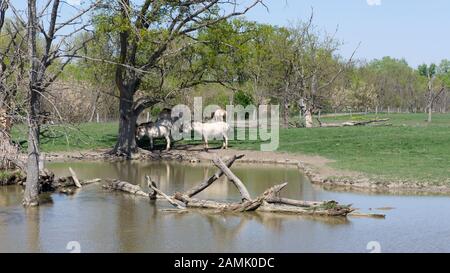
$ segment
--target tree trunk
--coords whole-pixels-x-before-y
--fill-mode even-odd
[[[289,102],[287,96],[288,95],[285,95],[283,101],[283,128],[289,128]]]
[[[35,119],[33,122],[33,117],[30,116],[28,143],[27,175],[26,184],[23,202],[24,206],[35,206],[39,205],[38,194],[39,196],[39,132],[39,128]]]
[[[305,110],[305,127],[308,128],[313,128],[313,123],[312,110],[310,108],[307,108],[306,112]]]
[[[428,120],[427,120],[430,124],[432,121],[432,110],[433,108],[431,104],[428,106]]]
[[[40,132],[38,115],[40,111],[40,96],[41,96],[37,81],[37,71],[39,67],[36,54],[37,54],[37,44],[36,37],[37,25],[36,0],[28,0],[28,43],[29,57],[31,61],[29,89],[29,98],[28,129],[28,148],[27,171],[27,177],[23,203],[24,206],[35,206],[39,205],[39,200],[38,198],[39,192],[39,130]]]
[[[120,112],[119,129],[118,139],[116,145],[114,149],[114,153],[120,156],[131,157],[132,153],[137,152],[137,146],[135,136],[136,124],[138,116],[135,112],[133,106],[133,95],[121,95],[120,103],[119,108]]]

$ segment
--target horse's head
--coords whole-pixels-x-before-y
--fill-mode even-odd
[[[146,133],[146,129],[145,126],[138,126],[136,129],[136,136],[137,140],[143,139],[141,138],[144,137]]]

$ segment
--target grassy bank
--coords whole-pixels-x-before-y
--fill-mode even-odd
[[[336,160],[333,167],[362,172],[382,179],[391,180],[389,179],[419,181],[432,183],[446,181],[450,183],[450,114],[435,114],[431,125],[425,122],[426,114],[382,114],[379,118],[389,118],[393,126],[381,127],[373,127],[369,126],[357,127],[301,129],[280,129],[280,145],[278,151],[293,153],[303,153],[322,156]],[[76,150],[82,150],[112,147],[116,139],[117,131],[117,123],[96,124],[79,124],[76,128],[66,127],[54,127],[46,132],[46,136],[42,140],[42,150],[50,152]],[[230,147],[238,149],[259,149],[261,143],[257,141],[230,141]],[[365,116],[354,116],[324,117],[322,121],[327,122],[345,121],[353,119],[359,119],[374,118],[373,114]],[[14,133],[15,139],[19,141],[23,140],[21,128],[15,128]],[[198,142],[185,142],[193,144]]]
[[[114,122],[109,123],[86,123],[74,125],[54,125],[44,126],[42,130],[41,143],[41,150],[47,152],[62,152],[87,150],[113,147],[117,138],[118,127],[118,123]],[[23,149],[26,149],[27,132],[25,126],[17,126],[13,128],[12,134],[15,141],[21,144]]]

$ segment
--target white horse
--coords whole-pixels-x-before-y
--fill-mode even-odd
[[[156,138],[165,138],[166,142],[166,151],[170,150],[171,144],[171,129],[167,126],[161,123],[164,123],[162,122],[157,122],[156,124],[150,123],[138,126],[136,130],[136,136],[138,140],[142,139],[146,134],[149,139],[150,139],[150,147],[152,151],[154,147],[154,141],[152,141]]]
[[[212,118],[213,121],[218,121],[216,122],[224,121],[225,123],[227,116],[227,112],[225,110],[221,109],[218,109],[213,113]]]
[[[222,149],[228,149],[228,132],[230,127],[227,123],[222,121],[217,122],[209,122],[205,123],[197,122],[192,122],[191,126],[189,124],[183,129],[189,131],[193,130],[197,133],[201,135],[204,142],[204,147],[206,151],[209,149],[208,143],[208,139],[220,137],[223,139]]]

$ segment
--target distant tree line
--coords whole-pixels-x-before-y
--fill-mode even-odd
[[[95,32],[81,36],[80,41],[88,38],[97,42],[88,44],[85,54],[78,61],[71,64],[67,71],[83,82],[89,81],[89,88],[96,94],[93,98],[108,96],[119,96],[120,92],[116,85],[118,79],[113,67],[118,67],[139,78],[139,85],[134,94],[136,100],[144,104],[137,105],[135,118],[145,110],[150,111],[181,102],[192,103],[193,94],[204,97],[207,102],[224,106],[229,103],[256,104],[275,103],[281,105],[283,126],[288,127],[294,123],[288,118],[294,114],[304,117],[294,124],[312,128],[312,115],[320,113],[373,111],[371,112],[428,112],[431,116],[431,112],[447,112],[449,107],[450,61],[445,59],[439,63],[412,67],[403,59],[388,57],[369,61],[355,59],[353,55],[346,59],[339,54],[342,44],[336,37],[336,33],[326,33],[313,24],[313,17],[289,27],[280,27],[253,22],[241,17],[224,20],[191,33],[185,33],[167,42],[166,33],[152,32],[139,35],[135,62],[147,60],[155,50],[154,46],[161,44],[161,38],[166,43],[164,51],[152,64],[145,63],[120,65],[120,38],[116,21],[112,15],[102,11],[95,16]],[[107,109],[118,108],[113,99],[113,105]]]

